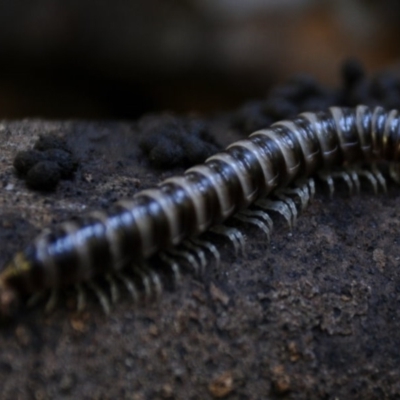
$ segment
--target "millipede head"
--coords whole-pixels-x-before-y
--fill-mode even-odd
[[[18,284],[19,282],[24,280],[24,273],[30,270],[31,266],[23,253],[19,252],[14,257],[5,267],[0,274],[0,320],[12,317],[17,311],[21,303],[21,295],[20,288]]]

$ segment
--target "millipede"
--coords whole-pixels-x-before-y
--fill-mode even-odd
[[[182,175],[167,179],[154,188],[140,191],[131,199],[117,202],[107,212],[96,211],[43,232],[22,251],[17,253],[0,274],[0,312],[2,316],[12,316],[23,298],[50,290],[49,308],[54,303],[58,289],[70,285],[76,285],[78,292],[78,310],[85,305],[83,284],[93,289],[105,310],[109,311],[110,303],[108,296],[114,301],[118,296],[117,283],[121,282],[134,297],[138,296],[136,284],[126,271],[133,271],[140,279],[144,292],[149,292],[151,284],[159,291],[161,287],[158,274],[146,265],[153,256],[172,271],[175,280],[180,278],[180,263],[186,261],[198,272],[205,267],[208,252],[219,261],[220,253],[212,242],[202,236],[210,232],[228,237],[238,251],[244,245],[244,237],[240,230],[223,224],[232,217],[259,227],[269,236],[272,228],[271,212],[279,212],[292,225],[297,215],[297,207],[304,208],[315,191],[313,176],[317,175],[326,182],[332,193],[336,177],[343,179],[349,187],[360,188],[360,178],[368,180],[376,192],[380,186],[386,190],[386,180],[380,168],[381,162],[389,165],[390,178],[400,183],[400,116],[397,110],[386,111],[381,107],[370,108],[361,104],[355,108],[332,107],[325,111],[303,113],[295,118],[275,123],[270,127],[251,134],[248,139],[235,142],[224,151],[214,155],[201,164],[188,169]],[[96,282],[97,277],[105,279],[110,286],[109,295]],[[293,196],[300,200],[296,204]]]

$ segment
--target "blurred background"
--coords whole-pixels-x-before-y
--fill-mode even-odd
[[[236,108],[246,100],[264,96],[269,88],[300,72],[307,72],[324,84],[333,85],[339,80],[339,69],[343,60],[351,56],[359,59],[370,73],[386,67],[395,68],[399,57],[400,4],[398,0],[159,0],[134,1],[46,0],[28,2],[4,0],[0,4],[0,118],[42,117],[47,118],[113,118],[134,119],[147,112],[168,110],[180,113],[194,111],[208,113]]]

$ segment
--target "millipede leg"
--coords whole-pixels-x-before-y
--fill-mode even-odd
[[[318,175],[319,178],[327,184],[329,189],[329,193],[330,197],[332,197],[334,193],[335,188],[334,185],[333,176],[325,172],[319,172]]]
[[[238,254],[240,249],[244,256],[245,252],[245,241],[244,236],[238,229],[224,226],[225,225],[217,225],[210,229],[210,231],[223,236],[229,239],[234,246],[236,257]]]
[[[201,274],[204,274],[205,268],[207,264],[206,257],[204,252],[200,246],[197,246],[188,240],[186,240],[183,244],[183,246],[187,247],[190,250],[196,253],[197,256],[200,261],[200,264]]]
[[[373,164],[371,168],[371,170],[375,177],[382,187],[384,193],[388,192],[387,191],[387,187],[386,180],[385,178],[376,164]]]
[[[302,190],[299,197],[300,199],[300,210],[303,211],[307,207],[310,202],[312,198],[312,194],[310,189],[309,182],[307,181],[305,181],[301,187]]]
[[[365,178],[369,181],[372,186],[374,193],[377,194],[378,192],[378,181],[374,174],[370,171],[368,170],[364,170],[360,169],[358,172],[359,175]]]
[[[117,283],[114,278],[111,274],[106,275],[106,279],[110,285],[111,299],[112,303],[114,304],[118,301],[119,297],[119,292]]]
[[[237,240],[239,244],[239,247],[241,251],[243,256],[245,256],[245,237],[241,231],[235,228],[230,228],[228,229],[233,229],[233,232],[236,236]]]
[[[353,193],[354,185],[350,175],[347,171],[338,171],[340,172],[335,172],[331,175],[335,178],[341,178],[346,184],[348,188],[349,192],[349,194],[351,194]]]
[[[151,299],[152,291],[150,281],[148,275],[140,268],[136,266],[134,268],[134,272],[141,280],[144,290],[145,296],[145,298],[147,301],[150,297]]]
[[[162,285],[161,280],[158,274],[146,265],[135,268],[134,272],[139,276],[142,282],[144,288],[145,294],[146,301],[147,300],[153,297],[153,293],[152,286],[154,287],[155,291],[155,297],[158,298],[162,292]]]
[[[312,179],[302,179],[294,182],[294,187],[287,187],[276,191],[276,196],[283,201],[287,202],[292,211],[294,220],[295,221],[297,217],[298,213],[297,208],[293,200],[289,196],[294,196],[299,198],[300,202],[300,207],[301,211],[307,206],[311,198],[309,184]]]
[[[314,196],[315,198],[316,189],[315,184],[315,180],[312,178],[310,178],[309,180],[308,178],[307,185],[310,196],[310,200],[313,200]]]
[[[177,285],[181,281],[181,277],[180,270],[178,263],[171,257],[170,257],[163,253],[160,254],[160,259],[168,265],[169,265],[173,273],[174,277],[174,284]]]
[[[77,312],[82,312],[86,307],[87,302],[86,301],[86,296],[85,291],[82,285],[80,284],[75,285],[77,292]]]
[[[347,171],[341,170],[343,171],[338,171],[330,173],[322,172],[318,174],[321,180],[322,180],[328,184],[330,194],[331,198],[334,192],[334,179],[338,178],[343,180],[347,186],[349,191],[349,195],[353,193],[354,185],[352,179],[350,175]]]
[[[162,283],[159,274],[152,270],[149,270],[149,274],[152,282],[155,289],[155,297],[158,299],[161,295],[163,291]]]
[[[192,266],[194,271],[196,275],[199,275],[199,271],[200,267],[199,264],[195,258],[189,251],[174,249],[170,249],[167,253],[175,257],[181,258]]]
[[[286,188],[281,191],[284,195],[293,195],[297,196],[300,200],[300,208],[302,212],[309,202],[310,198],[309,192],[307,184],[300,185],[302,186],[291,188]]]
[[[109,315],[111,308],[110,303],[105,292],[94,282],[93,281],[89,281],[88,283],[88,287],[93,291],[101,305],[105,314]]]
[[[208,250],[209,252],[213,254],[213,255],[216,260],[216,267],[219,267],[220,263],[220,254],[218,250],[215,245],[207,241],[202,240],[197,238],[193,239],[190,240],[195,244]]]
[[[162,285],[161,280],[158,274],[146,265],[135,268],[135,273],[139,276],[142,282],[144,288],[145,294],[146,301],[147,300],[153,297],[153,294],[152,285],[155,289],[154,293],[156,298],[160,296],[162,292]]]
[[[390,163],[389,169],[389,173],[392,180],[398,184],[400,184],[400,168],[398,163]]]
[[[309,204],[312,200],[314,196],[315,192],[315,184],[313,179],[309,179],[304,182],[302,187],[303,191],[303,198],[300,199],[301,203],[301,211],[303,211]]]
[[[267,212],[259,210],[253,210],[249,209],[251,210],[245,210],[240,213],[250,217],[254,219],[261,219],[265,228],[265,230],[263,229],[267,236],[269,243],[271,236],[271,232],[274,225],[271,218],[268,214]]]
[[[355,187],[356,194],[359,194],[360,192],[361,187],[359,177],[358,171],[354,169],[350,169],[350,168],[346,170],[352,181]]]
[[[293,227],[293,217],[291,208],[285,202],[281,201],[273,201],[269,199],[261,199],[256,202],[255,205],[263,209],[277,212],[284,217],[288,224],[291,230]]]
[[[259,219],[253,214],[249,211],[246,210],[235,215],[235,218],[243,222],[248,223],[249,223],[256,226],[257,227],[265,233],[269,242],[270,234],[270,229],[268,225],[261,219]]]
[[[296,225],[297,221],[298,212],[294,200],[289,197],[283,194],[279,193],[277,194],[277,198],[287,204],[290,209],[292,217],[291,225],[292,227]]]
[[[121,272],[117,272],[116,275],[121,281],[125,286],[128,291],[131,295],[135,303],[137,303],[139,298],[138,292],[135,285],[131,279],[123,273]]]
[[[268,227],[269,231],[272,231],[273,227],[273,222],[271,218],[268,213],[264,211],[251,209],[247,209],[247,210],[242,211],[243,214],[261,219]]]

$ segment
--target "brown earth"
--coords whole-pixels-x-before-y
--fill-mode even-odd
[[[217,268],[211,263],[202,279],[186,274],[179,288],[165,291],[159,300],[135,305],[126,295],[106,317],[98,303],[92,301],[82,315],[74,311],[74,300],[71,296],[48,316],[40,306],[25,311],[12,322],[0,327],[0,390],[2,399],[213,399],[379,399],[400,397],[400,276],[399,272],[400,210],[396,205],[400,198],[400,189],[390,184],[387,194],[374,195],[368,188],[358,195],[348,196],[343,189],[331,199],[320,189],[314,201],[299,218],[297,226],[291,232],[279,223],[267,248],[266,239],[255,229],[243,227],[247,240],[247,254],[243,257],[234,257],[228,243],[221,243],[222,264]],[[161,172],[149,167],[137,144],[140,133],[135,124],[107,122],[53,122],[26,120],[0,123],[0,173],[2,189],[0,193],[1,215],[0,222],[1,266],[43,228],[89,209],[101,208],[122,197],[126,197],[180,170]],[[62,180],[54,193],[40,193],[29,190],[13,171],[12,162],[17,151],[31,148],[39,133],[58,132],[65,136],[81,162],[73,180]],[[222,143],[235,139],[236,132],[226,132],[224,123],[213,128]]]

